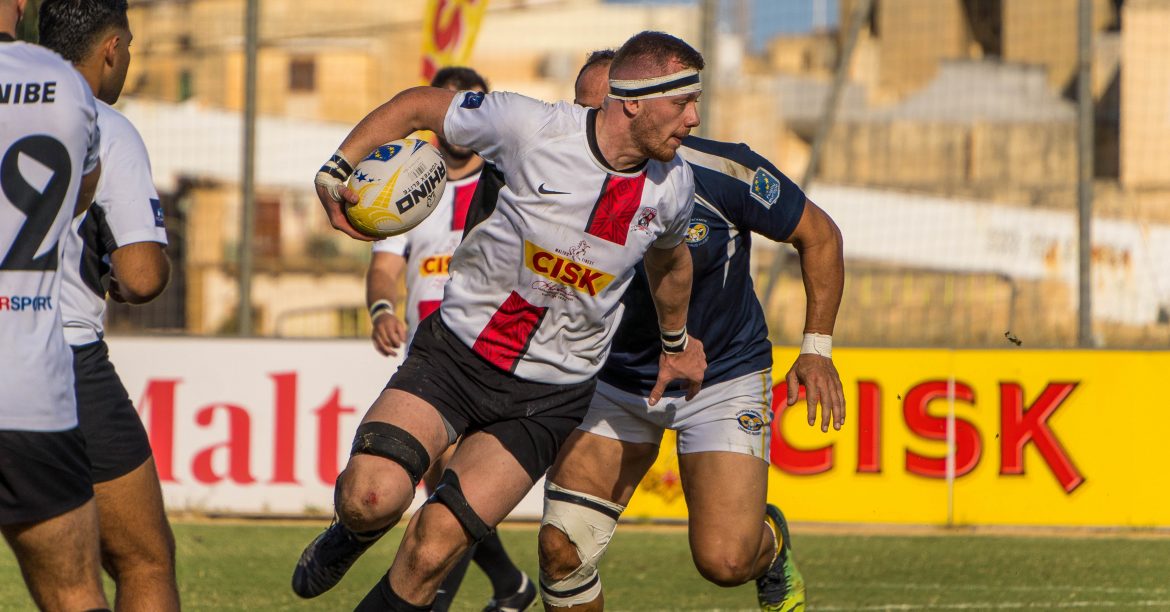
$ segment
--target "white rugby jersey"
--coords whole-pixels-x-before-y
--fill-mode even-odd
[[[406,284],[407,294],[405,318],[408,330],[407,347],[415,333],[418,323],[438,308],[443,298],[444,287],[449,279],[448,268],[452,255],[462,238],[469,208],[481,173],[477,173],[456,181],[448,181],[442,197],[433,212],[419,225],[408,232],[373,243],[372,251],[399,255],[406,259]]]
[[[145,145],[137,130],[124,115],[99,100],[97,122],[101,133],[100,158],[103,167],[93,204],[84,215],[74,220],[65,239],[61,307],[66,340],[76,346],[95,342],[102,337],[110,270],[110,254],[119,247],[138,242],[167,243],[160,200],[152,179],[149,159]]]
[[[596,144],[594,127],[597,111],[564,102],[552,105],[508,92],[458,92],[449,107],[444,124],[445,138],[453,144],[470,147],[501,171],[505,181],[493,213],[470,232],[455,252],[440,312],[445,323],[474,351],[496,366],[526,380],[557,384],[582,382],[595,374],[606,358],[622,309],[620,299],[633,275],[633,269],[649,247],[674,248],[684,239],[693,204],[694,184],[690,168],[677,156],[667,163],[650,160],[633,169],[618,171],[609,167]]]
[[[94,102],[90,89],[73,67],[56,54],[44,48],[21,42],[0,41],[0,185],[0,324],[0,430],[57,431],[73,428],[77,423],[71,351],[63,336],[60,307],[61,277],[59,270],[63,234],[67,232],[77,199],[81,176],[93,170],[98,160],[99,133]]]

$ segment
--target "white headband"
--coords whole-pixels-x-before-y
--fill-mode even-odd
[[[702,88],[698,71],[694,69],[686,69],[675,73],[658,77],[643,79],[623,80],[609,79],[610,88],[609,97],[621,100],[641,100],[702,92]]]

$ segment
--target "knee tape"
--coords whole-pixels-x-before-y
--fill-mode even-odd
[[[441,503],[447,507],[461,524],[470,534],[474,543],[478,543],[490,534],[492,530],[482,520],[469,505],[462,491],[458,477],[453,471],[448,469],[443,474],[438,484],[426,503]]]
[[[581,565],[563,579],[553,581],[542,574],[540,582],[542,598],[552,606],[563,607],[587,603],[595,600],[602,593],[598,565],[611,539],[624,506],[586,494],[568,490],[546,481],[545,501],[542,526],[549,525],[563,532],[576,549]]]
[[[415,487],[430,465],[431,460],[425,447],[410,433],[396,426],[382,422],[372,421],[361,424],[357,429],[350,455],[369,454],[392,460],[404,468]]]

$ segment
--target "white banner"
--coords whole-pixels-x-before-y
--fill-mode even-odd
[[[355,429],[401,361],[378,356],[368,340],[323,340],[164,338],[113,338],[108,339],[112,360],[149,433],[168,509],[208,512],[294,514],[328,514],[332,511],[333,485],[339,471],[344,469]],[[539,518],[542,511],[541,482],[515,510],[512,518]],[[415,505],[425,497],[420,486]]]

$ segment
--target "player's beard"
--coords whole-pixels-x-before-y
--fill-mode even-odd
[[[641,153],[647,157],[662,162],[669,162],[675,157],[676,148],[669,145],[669,139],[661,140],[655,126],[644,113],[634,117],[630,125],[631,137]]]

